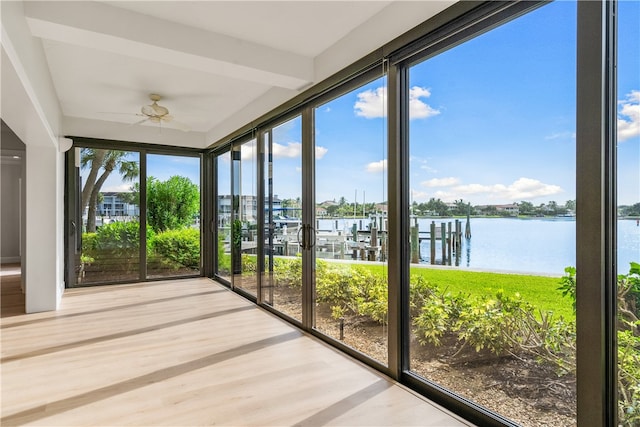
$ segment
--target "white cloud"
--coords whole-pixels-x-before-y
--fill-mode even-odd
[[[460,182],[458,178],[452,177],[447,177],[445,178],[434,178],[426,181],[422,181],[420,184],[421,186],[430,188],[435,187],[448,187],[456,185]]]
[[[428,165],[428,160],[415,156],[410,156],[409,162],[413,163],[417,163],[419,168],[423,170],[425,170],[432,173],[436,173],[438,171],[437,170]]]
[[[378,87],[380,88],[365,91],[356,95],[358,99],[354,105],[354,109],[357,116],[368,118],[381,118],[387,115],[386,109],[387,87]],[[431,96],[431,92],[426,88],[415,86],[409,90],[409,97],[410,119],[427,118],[441,113],[440,111],[433,108],[424,102],[421,98],[427,98]]]
[[[619,101],[620,107],[618,113],[617,125],[618,137],[618,141],[622,142],[640,135],[640,91],[636,90],[632,90],[627,96],[625,100]]]
[[[429,194],[425,192],[421,191],[413,190],[412,188],[411,193],[411,202],[415,201],[416,202],[421,203],[419,202],[424,202],[429,200]]]
[[[285,145],[273,142],[273,158],[297,158],[301,157],[301,151],[302,147],[301,143],[297,142],[290,142]],[[315,153],[316,159],[320,159],[328,152],[327,148],[320,146],[316,146]]]
[[[387,168],[387,159],[384,159],[377,162],[373,162],[369,163],[366,167],[367,172],[375,173],[384,172]]]
[[[510,185],[498,184],[489,185],[475,184],[460,185],[451,188],[451,193],[457,198],[460,196],[476,196],[480,195],[495,200],[507,200],[511,201],[528,200],[540,197],[557,194],[563,192],[562,187],[551,184],[547,184],[535,179],[521,177]]]
[[[273,158],[296,158],[301,156],[301,143],[297,142],[290,142],[284,145],[274,142],[273,145]]]
[[[387,91],[386,87],[380,87],[374,90],[367,90],[357,94],[357,100],[354,106],[355,111],[357,116],[368,118],[368,119],[386,117],[386,103]]]
[[[324,147],[320,146],[316,146],[315,151],[315,158],[318,159],[322,159],[324,156],[328,151],[328,149]]]
[[[415,86],[410,89],[409,98],[410,119],[428,118],[429,117],[440,114],[440,111],[433,108],[419,98],[427,98],[431,96],[431,93],[428,89]]]
[[[557,132],[552,134],[545,137],[545,140],[566,139],[574,139],[574,141],[576,137],[576,133],[574,132],[564,131],[566,132]]]
[[[257,144],[255,139],[244,144],[240,147],[241,157],[242,160],[249,160],[256,159],[257,157]]]

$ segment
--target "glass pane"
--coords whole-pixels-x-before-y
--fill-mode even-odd
[[[81,148],[82,210],[82,251],[77,280],[78,285],[139,279],[140,246],[139,203],[136,192],[139,187],[139,154],[132,152],[87,148]]]
[[[195,157],[160,155],[147,155],[147,243],[148,252],[147,261],[147,277],[156,278],[199,274],[200,270],[200,159]]]
[[[232,256],[233,286],[244,290],[257,297],[257,185],[257,141],[254,139],[241,145],[235,146],[232,151],[233,161],[233,176],[234,214],[232,226]]]
[[[388,356],[387,333],[387,221],[387,145],[385,120],[386,116],[386,78],[381,78],[316,108],[315,113],[316,224],[315,249],[316,262],[315,281],[315,328],[325,334],[348,345],[383,364],[387,364]]]
[[[410,227],[410,367],[411,371],[524,426],[555,425],[570,426],[576,424],[575,315],[571,299],[563,296],[563,286],[570,286],[573,276],[565,275],[565,267],[575,266],[575,172],[576,2],[554,2],[411,67],[409,88],[410,184],[411,208],[406,219]]]
[[[285,314],[302,322],[302,261],[297,233],[301,224],[301,171],[302,167],[301,154],[301,117],[299,116],[265,133],[265,264],[262,286],[263,301]]]
[[[620,1],[618,5],[618,96],[617,149],[618,213],[617,230],[618,282],[618,349],[619,425],[627,427],[640,425],[640,321],[640,245],[640,38],[640,1]]]
[[[227,151],[217,157],[217,175],[216,179],[217,193],[217,247],[216,252],[217,256],[216,271],[217,276],[231,282],[231,232],[232,214],[231,181],[231,152]]]

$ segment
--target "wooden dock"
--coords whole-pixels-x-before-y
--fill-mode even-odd
[[[437,264],[437,244],[439,241],[441,254],[440,259],[440,264],[445,265],[459,264],[462,246],[462,222],[457,219],[453,222],[443,222],[437,225],[435,221],[431,221],[429,231],[420,231],[416,220],[414,224],[411,228],[411,263],[419,263],[422,258],[420,252],[420,244],[424,241],[429,241],[430,245],[430,253],[429,260],[430,264]]]

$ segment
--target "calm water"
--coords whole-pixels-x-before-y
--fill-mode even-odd
[[[468,241],[464,239],[460,260],[460,267],[464,268],[502,270],[548,274],[562,276],[566,266],[575,266],[576,250],[575,246],[576,228],[575,218],[544,218],[526,219],[504,218],[471,218],[472,238]],[[618,220],[618,273],[628,273],[630,261],[640,262],[640,229],[635,220]],[[348,229],[354,221],[349,219],[340,219],[336,227],[335,220],[320,220],[320,229]],[[429,241],[423,241],[421,245],[421,255],[423,262],[428,263],[430,254]],[[428,231],[432,219],[418,219],[420,231]],[[435,262],[439,261],[441,250],[437,244]],[[436,219],[436,224],[451,221],[448,219]]]

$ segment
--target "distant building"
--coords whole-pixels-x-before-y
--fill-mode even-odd
[[[482,214],[486,214],[505,213],[512,216],[516,216],[519,215],[519,208],[517,204],[507,204],[503,205],[480,205],[474,206],[475,210]]]
[[[386,202],[382,202],[384,203],[379,203],[375,205],[376,212],[378,212],[386,214],[388,213],[388,203]]]
[[[129,203],[123,200],[123,195],[132,193],[116,192],[102,192],[102,201],[98,204],[97,211],[97,215],[110,217],[117,216],[139,216],[140,212],[138,205]]]
[[[257,221],[257,197],[252,195],[244,195],[240,197],[240,220],[245,221]],[[232,212],[232,195],[218,195],[218,212],[219,226],[226,226],[230,220]],[[271,208],[275,215],[280,215],[285,214],[288,209],[282,207],[282,201],[277,195],[273,195],[271,202]],[[269,201],[265,199],[265,212],[267,212],[269,208]]]
[[[496,210],[499,212],[505,212],[510,214],[516,217],[519,213],[519,208],[517,204],[508,204],[506,205],[495,205]]]

